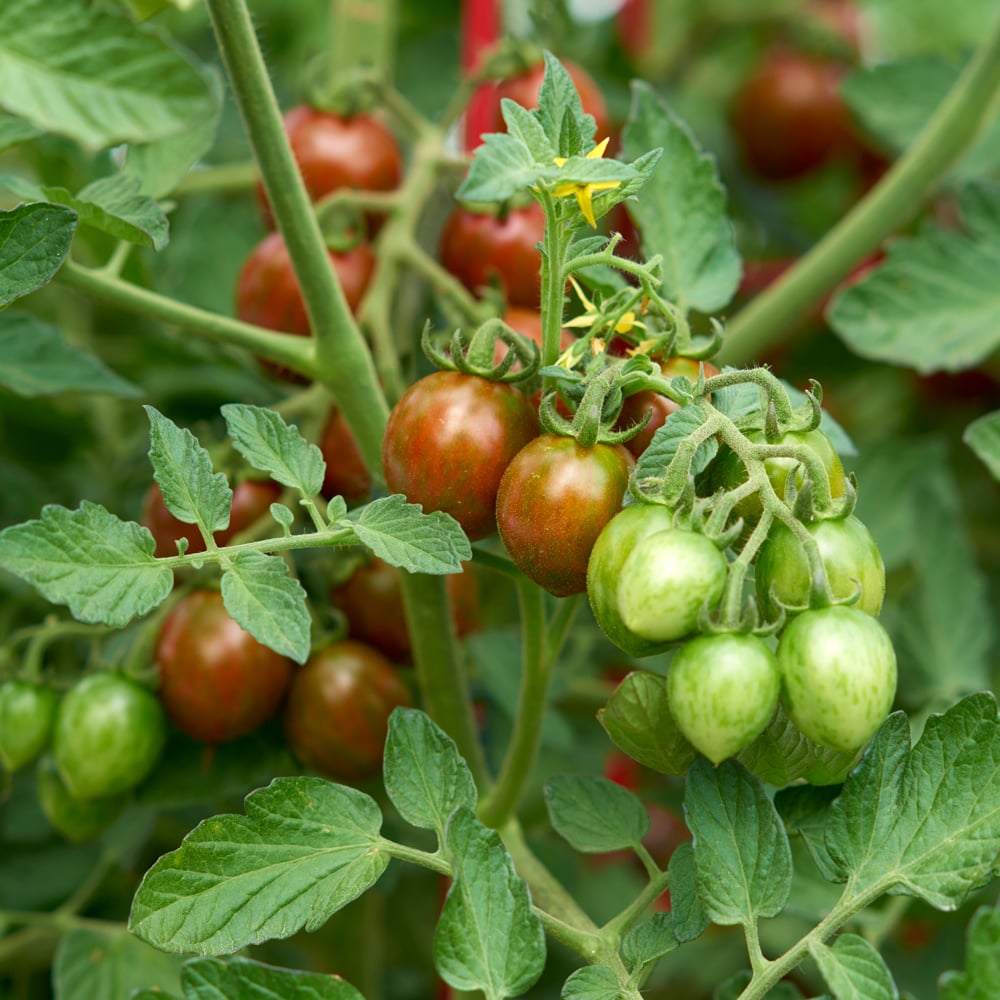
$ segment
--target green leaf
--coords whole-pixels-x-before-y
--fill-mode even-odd
[[[599,965],[589,965],[576,970],[564,983],[560,996],[562,1000],[620,1000],[624,995],[619,986],[616,972],[607,966]]]
[[[286,938],[303,928],[312,931],[321,926],[332,914],[372,886],[388,865],[389,855],[380,848],[381,813],[375,801],[360,791],[314,777],[277,778],[266,788],[252,793],[246,800],[246,815],[220,815],[200,823],[184,840],[181,847],[159,859],[145,875],[134,898],[129,926],[139,937],[162,950],[222,955],[273,938]]]
[[[806,785],[780,790],[775,797],[775,805],[790,837],[800,836],[824,878],[830,881],[836,881],[838,877],[837,867],[826,846],[826,834],[831,806],[840,791],[839,787]]]
[[[214,113],[209,93],[198,69],[159,33],[140,28],[128,17],[110,7],[93,5],[81,0],[13,0],[0,6],[0,101],[5,109],[44,130],[66,136],[93,150],[124,142],[146,142],[181,133]]]
[[[562,156],[571,156],[594,145],[596,122],[593,116],[585,113],[573,80],[565,66],[550,52],[546,51],[543,55],[545,67],[542,83],[539,92],[537,115],[546,135]],[[574,124],[568,129],[576,141],[567,146],[567,118]]]
[[[733,230],[725,211],[725,196],[714,158],[702,151],[691,131],[660,99],[647,83],[633,82],[631,114],[622,135],[622,155],[631,161],[655,147],[663,147],[662,157],[640,200],[628,203],[628,209],[642,232],[642,249],[647,255],[660,254],[663,261],[663,284],[660,291],[685,312],[694,309],[707,313],[717,312],[729,302],[740,284],[741,260],[736,249]]]
[[[383,758],[384,784],[390,799],[403,818],[416,827],[437,831],[439,840],[443,842],[448,820],[455,809],[462,806],[474,811],[477,800],[477,791],[470,771],[453,740],[424,713],[414,709],[398,707],[391,713]]]
[[[841,934],[831,947],[817,941],[810,943],[810,954],[817,963],[825,981],[831,990],[835,1000],[896,1000],[899,995],[889,971],[882,958],[873,946],[863,938],[855,934]]]
[[[185,1000],[273,1000],[364,1000],[362,994],[338,975],[279,968],[240,957],[223,960],[212,958],[199,958],[190,960],[183,966],[182,977]]]
[[[301,664],[308,660],[311,644],[311,620],[303,587],[295,577],[289,575],[288,566],[281,557],[268,555],[255,551],[244,551],[227,560],[221,582],[221,590],[226,610],[235,621],[261,643]]]
[[[784,827],[760,781],[734,761],[728,760],[714,768],[700,756],[690,768],[685,796],[685,809],[688,825],[693,833],[699,893],[707,914],[713,922],[724,925],[739,924],[750,927],[758,918],[776,916],[784,908],[790,893],[792,870],[791,851]]]
[[[671,855],[668,865],[672,922],[672,930],[679,942],[688,942],[696,939],[706,930],[710,922],[703,906],[698,888],[696,863],[694,845],[691,841],[686,841],[677,846]]]
[[[826,315],[831,325],[852,351],[863,357],[908,366],[924,374],[940,370],[959,371],[977,364],[1000,347],[1000,328],[995,321],[1000,304],[1000,285],[994,279],[1000,268],[1000,185],[975,185],[964,191],[960,201],[965,232],[958,232],[931,225],[918,234],[889,244],[887,261],[836,297]]]
[[[124,931],[99,931],[88,928],[75,928],[61,936],[55,956],[52,973],[55,996],[60,1000],[129,1000],[134,991],[146,987],[155,987],[162,991],[180,992],[180,960],[156,950]]]
[[[640,799],[627,789],[601,776],[585,775],[560,775],[549,780],[544,791],[547,810],[553,827],[575,850],[586,853],[603,853],[638,846],[649,830],[649,816]]]
[[[456,520],[440,510],[426,515],[419,505],[407,503],[405,497],[397,494],[373,501],[362,508],[357,518],[337,523],[353,529],[359,541],[385,562],[414,573],[418,572],[439,575],[461,572],[463,562],[472,558],[471,544]]]
[[[540,920],[532,909],[526,884],[515,873],[512,861],[496,832],[485,827],[468,808],[462,807],[453,814],[447,829],[447,849],[454,867],[455,878],[444,904],[434,938],[435,963],[440,976],[454,988],[462,990],[482,989],[488,1000],[496,1000],[521,995],[535,982],[543,970],[546,956],[544,934]]]
[[[693,406],[685,406],[670,413],[663,425],[656,430],[649,444],[640,457],[636,467],[635,476],[645,488],[654,488],[656,483],[661,482],[668,466],[681,447],[704,422],[704,415],[700,408]],[[708,467],[718,451],[718,442],[713,435],[700,444],[691,460],[691,472],[696,475]]]
[[[713,391],[711,403],[721,413],[742,426],[746,426],[746,419],[762,412],[762,391],[756,383],[748,382],[741,382]],[[724,373],[737,370],[727,366],[723,369]]]
[[[527,145],[519,138],[508,133],[491,133],[484,135],[482,145],[477,147],[472,163],[466,176],[456,193],[456,198],[464,201],[481,202],[497,202],[506,201],[527,189],[538,184],[539,174],[549,174],[555,171],[554,164],[547,167],[538,164]]]
[[[908,723],[903,713],[893,713],[879,731],[860,766],[850,775],[838,800],[833,804],[826,842],[840,875],[859,891],[877,885],[889,891],[916,896],[942,910],[952,910],[962,903],[970,891],[992,878],[1000,845],[1000,734],[996,703],[990,693],[969,696],[942,715],[931,715],[917,744],[911,750]]]
[[[512,100],[505,98],[501,100],[501,110],[509,133],[521,140],[528,149],[536,162],[543,163],[551,162],[557,154],[556,147],[546,134],[536,115],[522,107]]]
[[[680,731],[670,711],[666,677],[646,671],[637,671],[628,675],[611,696],[604,708],[598,712],[598,720],[615,744],[639,763],[665,774],[684,775],[695,758],[696,752]]]
[[[671,913],[656,913],[649,919],[632,928],[622,940],[621,953],[633,976],[640,975],[661,958],[677,948],[680,944],[673,928],[673,917]]]
[[[150,443],[149,456],[153,466],[155,479],[161,488],[165,504],[172,514],[184,523],[196,524],[206,538],[229,525],[233,494],[223,473],[214,473],[210,456],[189,430],[177,426],[152,406],[144,405],[150,424]]]
[[[0,113],[0,151],[30,140],[40,137],[43,133],[28,122],[11,115]]]
[[[43,203],[20,205],[11,211],[0,211],[0,308],[46,285],[63,264],[69,249],[77,223],[76,213],[66,208]]]
[[[1000,995],[1000,910],[983,907],[976,911],[970,923],[968,933],[967,965],[965,972],[946,972],[939,981],[940,1000],[992,1000]]]
[[[54,505],[44,506],[40,518],[0,531],[0,565],[33,585],[47,600],[67,606],[78,621],[120,627],[160,605],[173,588],[173,572],[153,556],[155,544],[149,530],[135,523],[122,521],[97,504],[84,500],[76,511]]]
[[[963,435],[963,440],[975,453],[987,467],[994,479],[1000,480],[1000,409],[979,418],[968,425]]]
[[[0,315],[0,385],[26,397],[48,396],[70,391],[100,393],[122,397],[134,397],[140,394],[140,389],[105,366],[97,357],[69,344],[63,340],[57,328],[27,314],[5,312]]]

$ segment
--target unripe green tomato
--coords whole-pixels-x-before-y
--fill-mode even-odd
[[[681,731],[693,746],[715,763],[736,754],[756,738],[767,726],[777,706],[780,693],[780,677],[775,656],[761,639],[751,635],[719,634],[695,638],[680,648],[671,662],[668,675],[668,694],[671,712]]]
[[[789,716],[802,733],[816,743],[843,752],[853,752],[868,742],[888,715],[895,696],[897,677],[896,657],[890,638],[878,621],[862,611],[843,605],[804,612],[792,619],[782,634],[777,651],[778,666],[781,673],[784,703]]]
[[[127,800],[127,795],[81,799],[74,797],[67,788],[51,755],[46,755],[39,763],[36,773],[36,792],[41,809],[51,825],[64,839],[72,843],[79,843],[94,839],[110,826],[123,810]]]
[[[720,598],[725,585],[728,565],[725,557],[711,541],[703,535],[678,527],[648,535],[628,556],[622,564],[616,597],[624,626],[639,637],[656,642],[671,642],[681,639],[697,630],[699,614],[704,604],[713,605]]]
[[[15,679],[0,685],[0,761],[6,769],[13,771],[35,759],[48,745],[56,709],[57,700],[55,692],[49,687],[24,680]]]
[[[874,617],[880,613],[885,591],[885,575],[884,564],[876,542],[863,522],[852,515],[838,520],[817,520],[805,527],[815,540],[834,598],[849,597],[861,585],[859,601],[853,606]],[[788,527],[780,522],[775,522],[757,556],[755,567],[756,591],[761,608],[769,618],[777,618],[781,605],[795,609],[809,606],[811,593],[809,565],[803,547]]]
[[[147,777],[157,763],[165,741],[166,729],[163,709],[152,691],[121,674],[110,672],[101,672],[86,676],[64,696],[57,713],[53,738],[53,752],[56,763],[70,793],[79,798],[108,797],[130,790]]]

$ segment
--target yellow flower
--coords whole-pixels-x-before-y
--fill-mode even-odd
[[[565,327],[593,327],[601,317],[597,306],[587,298],[579,285],[571,275],[569,281],[584,308],[584,313],[570,320],[563,322]],[[638,320],[634,311],[630,310],[621,315],[615,323],[614,332],[619,333],[629,333],[635,328],[645,329],[645,324]]]
[[[591,227],[596,227],[592,201],[594,193],[612,189],[621,185],[622,181],[606,181],[600,182],[578,183],[574,182],[564,183],[557,186],[554,192],[555,197],[575,196],[585,218]],[[602,158],[610,139],[606,138],[587,154],[587,158]],[[557,166],[561,167],[567,162],[567,158],[555,156],[554,161]]]

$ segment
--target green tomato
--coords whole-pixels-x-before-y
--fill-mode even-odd
[[[67,788],[52,757],[47,754],[39,763],[36,773],[36,791],[41,809],[51,825],[63,838],[72,843],[78,843],[94,839],[108,827],[122,812],[127,800],[127,795],[81,799],[74,797]]]
[[[0,686],[0,761],[6,769],[13,771],[32,761],[44,750],[48,743],[56,710],[57,699],[54,691],[49,687],[24,680],[11,680]]]
[[[153,770],[163,748],[166,732],[164,713],[157,698],[149,689],[118,673],[102,672],[86,676],[66,694],[58,708],[53,739],[53,751],[56,763],[70,793],[79,798],[91,798],[117,795],[138,785]]]
[[[713,543],[703,535],[679,528],[672,528],[648,535],[623,561],[616,596],[624,626],[639,637],[656,642],[673,642],[697,631],[699,614],[704,604],[712,605],[720,598],[725,585],[728,565],[725,557]]]
[[[880,612],[885,591],[885,570],[880,551],[868,528],[857,517],[849,516],[839,520],[819,520],[807,525],[806,529],[816,542],[834,598],[847,598],[861,585],[861,594],[855,607],[874,617]],[[808,607],[811,595],[809,567],[804,549],[790,529],[782,522],[775,522],[757,556],[755,571],[757,596],[762,609],[769,618],[777,617],[781,604],[788,608]]]
[[[602,530],[590,554],[587,573],[587,593],[595,619],[608,638],[631,657],[644,657],[666,649],[665,643],[652,642],[637,635],[628,629],[622,620],[617,593],[623,565],[630,554],[644,543],[649,536],[672,528],[672,511],[662,505],[636,504],[624,509],[609,521]]]
[[[891,639],[877,620],[855,608],[837,606],[804,612],[793,619],[782,633],[777,653],[786,710],[798,729],[815,743],[847,753],[857,750],[869,741],[891,710],[897,683],[896,658]]]
[[[751,743],[768,725],[778,704],[780,693],[780,678],[775,655],[761,639],[751,635],[719,634],[695,638],[682,646],[671,662],[668,677],[668,693],[671,712],[681,731],[693,746],[715,763],[734,755]]]

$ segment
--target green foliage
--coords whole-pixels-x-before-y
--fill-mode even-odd
[[[663,481],[659,476],[690,435],[698,430],[705,420],[705,414],[698,408],[690,406],[675,410],[655,433],[649,445],[639,458],[635,475],[644,490],[655,491]],[[692,460],[691,469],[694,474],[702,472],[717,454],[719,447],[718,441],[712,436],[700,444]]]
[[[1000,991],[1000,911],[983,907],[976,912],[969,926],[966,972],[946,972],[940,979],[940,1000],[988,1000]]]
[[[674,919],[672,913],[656,913],[648,920],[636,926],[624,937],[621,947],[621,953],[634,978],[639,978],[661,958],[678,947],[680,943],[674,929]]]
[[[48,283],[66,258],[76,228],[77,216],[72,210],[43,203],[23,205],[10,211],[0,212],[0,307],[39,289]]]
[[[840,1000],[894,1000],[899,996],[889,971],[878,952],[868,941],[856,934],[842,934],[831,947],[816,941],[812,944],[810,950],[834,996]]]
[[[278,968],[244,958],[235,958],[227,960],[201,958],[187,961],[182,968],[181,979],[184,1000],[240,1000],[258,997],[279,997],[283,1000],[363,1000],[362,995],[352,986],[339,976]]]
[[[625,994],[621,991],[615,971],[607,966],[597,965],[590,965],[575,971],[567,980],[560,995],[561,1000],[620,1000]]]
[[[990,471],[994,478],[1000,480],[1000,411],[995,411],[972,422],[966,429],[963,439],[984,463]]]
[[[562,775],[550,780],[545,786],[545,800],[552,826],[575,850],[587,853],[601,853],[638,846],[649,830],[649,817],[640,800],[631,792],[606,778],[583,775]]]

